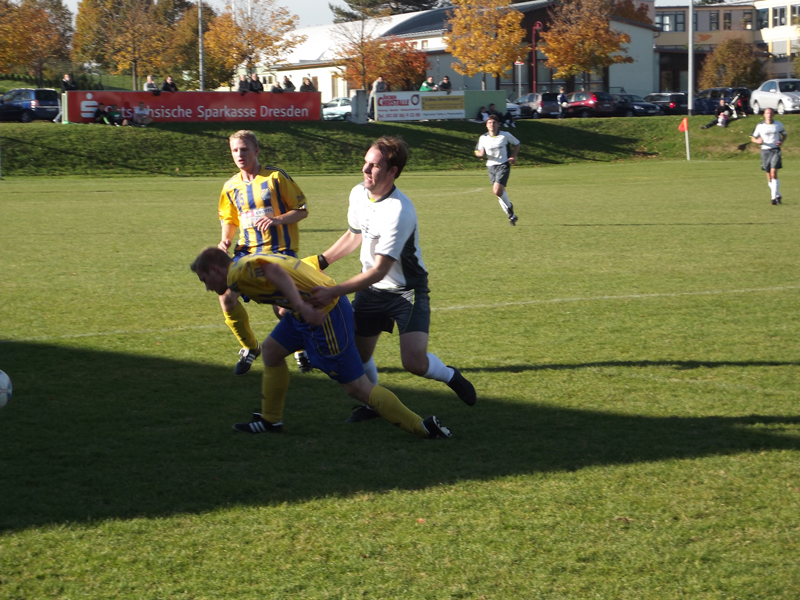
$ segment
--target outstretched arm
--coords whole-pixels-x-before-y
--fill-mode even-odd
[[[371,268],[357,275],[342,283],[332,287],[325,287],[319,286],[312,289],[312,297],[309,301],[314,305],[319,307],[328,305],[335,297],[343,296],[366,288],[384,278],[391,268],[395,261],[390,257],[383,255],[377,255],[375,265]]]

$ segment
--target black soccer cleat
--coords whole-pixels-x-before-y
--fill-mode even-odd
[[[509,216],[509,223],[511,226],[515,226],[518,220],[518,216],[515,214],[511,214],[513,215]]]
[[[444,439],[451,438],[452,434],[449,429],[441,424],[436,416],[430,416],[422,421],[423,426],[429,434],[428,439]]]
[[[782,196],[779,194],[778,194],[775,199],[776,203],[780,205],[781,203],[782,205]]]
[[[240,357],[234,368],[234,375],[244,375],[249,371],[253,362],[261,353],[260,346],[255,349],[243,348],[238,352]]]
[[[294,353],[294,358],[298,366],[300,373],[306,374],[314,370],[312,366],[309,358],[305,350],[302,350]]]
[[[237,423],[233,425],[233,430],[237,432],[254,434],[265,433],[282,433],[282,422],[273,424],[263,419],[260,413],[254,412],[252,421],[248,423]]]
[[[465,378],[463,376],[457,368],[448,365],[448,367],[453,369],[454,373],[452,378],[447,384],[458,396],[463,402],[469,406],[473,406],[477,400],[476,392],[474,386]]]
[[[381,418],[379,413],[367,405],[361,404],[354,407],[350,416],[346,419],[345,423],[356,423]]]

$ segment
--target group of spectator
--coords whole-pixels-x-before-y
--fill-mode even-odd
[[[249,92],[254,92],[259,93],[264,91],[263,83],[259,79],[256,73],[251,73],[249,80],[245,74],[240,75],[237,90],[242,96]],[[294,92],[297,88],[288,76],[284,76],[282,84],[275,83],[270,90],[271,93]],[[298,90],[301,92],[316,92],[316,89],[309,77],[303,77],[303,83]]]
[[[516,127],[513,119],[513,115],[507,110],[504,114],[499,111],[494,103],[490,104],[488,110],[485,106],[481,106],[476,116],[475,120],[478,122],[486,122],[492,114],[496,116],[501,124],[505,127]]]
[[[154,121],[149,115],[150,111],[146,106],[144,102],[140,102],[134,110],[132,121],[124,118],[122,112],[117,104],[106,105],[102,103],[98,103],[98,107],[95,111],[93,118],[93,123],[115,126],[130,126],[145,127]]]
[[[160,88],[154,80],[154,76],[149,74],[143,87],[144,91],[152,92],[157,95],[161,92],[177,92],[178,88],[171,76],[166,76],[166,77]]]
[[[420,91],[435,91],[444,92],[448,94],[452,93],[452,85],[448,76],[443,76],[442,81],[437,84],[435,82],[433,76],[429,76],[423,83],[420,88]]]

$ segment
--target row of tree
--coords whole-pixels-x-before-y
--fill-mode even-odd
[[[61,0],[0,0],[0,72],[20,67],[40,76],[49,64],[70,58],[77,63],[98,65],[115,73],[131,73],[136,89],[145,73],[179,74],[186,87],[197,87],[200,79],[198,5],[184,0],[81,0],[73,32],[71,14]],[[206,4],[202,9],[205,85],[211,89],[230,82],[241,65],[253,70],[258,65],[278,66],[306,37],[294,34],[298,17],[272,0],[249,0],[246,6],[234,2],[219,14]],[[397,87],[411,88],[420,84],[429,66],[426,54],[404,40],[377,36],[378,23],[388,15],[435,8],[447,0],[346,0],[346,7],[330,6],[337,24],[338,61],[350,86],[365,88],[381,73]],[[646,6],[631,0],[566,0],[553,6],[547,29],[541,33],[540,49],[547,57],[546,64],[565,79],[589,72],[598,72],[615,63],[632,62],[625,49],[629,36],[610,27],[609,15],[650,24]],[[507,0],[449,0],[449,28],[444,37],[449,52],[459,61],[452,64],[455,71],[470,77],[480,74],[498,77],[506,74],[515,60],[523,60],[532,51],[521,25],[523,15]],[[763,77],[763,66],[746,43],[720,45],[722,60],[711,55],[700,78],[701,86],[728,85],[757,85]]]

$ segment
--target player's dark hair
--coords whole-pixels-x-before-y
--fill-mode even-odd
[[[487,122],[490,120],[500,121],[500,119],[497,114],[493,113],[491,113],[486,120]]]
[[[395,179],[399,177],[405,166],[409,155],[409,149],[407,143],[399,136],[383,136],[373,143],[372,147],[377,148],[382,155],[386,160],[388,168],[397,167]]]
[[[217,247],[208,247],[200,253],[190,266],[191,271],[195,273],[208,273],[210,266],[214,265],[225,268],[233,261],[228,254]]]

